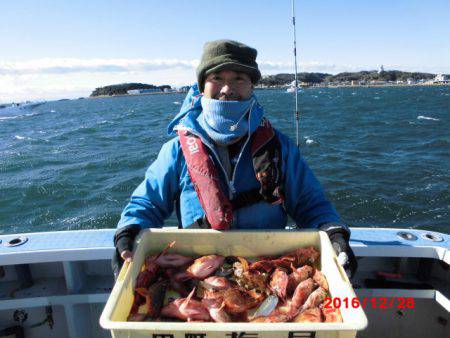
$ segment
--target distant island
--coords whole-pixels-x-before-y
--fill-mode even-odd
[[[138,94],[153,93],[161,93],[171,91],[172,87],[169,85],[156,86],[151,84],[135,83],[121,83],[123,84],[118,84],[101,87],[96,88],[91,94],[90,97],[105,96],[128,95]]]
[[[391,70],[385,71],[381,66],[379,70],[352,72],[345,72],[334,75],[326,73],[305,72],[297,74],[299,84],[303,86],[326,86],[349,85],[385,85],[389,84],[404,85],[421,84],[450,83],[450,75],[415,72],[406,72],[395,70]],[[285,74],[268,75],[263,76],[258,85],[260,87],[277,87],[290,85],[294,80],[294,74]]]
[[[321,87],[350,86],[375,86],[430,85],[450,84],[450,75],[415,72],[406,72],[395,70],[384,70],[382,65],[379,70],[352,72],[345,72],[334,75],[326,73],[312,72],[307,72],[297,73],[299,86],[308,87],[308,86]],[[188,91],[190,87],[188,86],[181,87],[176,89],[169,85],[156,86],[151,84],[135,83],[123,83],[121,84],[110,85],[97,88],[91,93],[90,97],[158,94],[165,93],[183,93]],[[263,75],[256,88],[280,88],[293,86],[294,74],[284,73],[273,75]]]

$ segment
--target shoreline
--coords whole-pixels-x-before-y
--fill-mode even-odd
[[[302,89],[315,88],[353,88],[360,87],[369,88],[392,87],[429,87],[446,86],[450,86],[450,83],[441,83],[439,84],[409,84],[411,85],[405,84],[382,84],[360,85],[349,85],[345,84],[329,85],[323,85],[317,84],[319,85],[305,86],[298,86]],[[255,87],[256,90],[261,90],[266,89],[273,90],[282,89],[286,89],[290,87],[285,85],[284,86],[264,87]]]
[[[111,95],[107,95],[89,96],[85,98],[87,99],[108,98],[119,97],[135,97],[153,95],[157,95],[176,94],[185,94],[188,92],[155,92],[151,93],[133,94],[125,94]]]
[[[431,87],[446,86],[450,86],[450,83],[442,83],[438,84],[410,84],[412,85],[404,84],[382,84],[360,85],[348,85],[344,84],[334,85],[324,85],[304,86],[299,88],[303,89],[324,88],[367,88],[400,87]],[[188,92],[158,92],[154,93],[132,94],[107,95],[91,96],[84,98],[86,99],[99,99],[104,98],[127,97],[136,97],[154,95],[182,94],[186,94]],[[264,87],[255,87],[255,90],[281,90],[289,88],[289,86],[283,85],[284,86]]]

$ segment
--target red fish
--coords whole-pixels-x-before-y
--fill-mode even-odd
[[[300,283],[295,290],[292,299],[292,306],[297,309],[298,309],[303,305],[310,295],[313,289],[313,285],[314,285],[312,278],[308,278],[308,279]]]
[[[208,256],[203,256],[195,260],[193,264],[188,267],[186,271],[192,278],[203,279],[209,276],[217,270],[219,266],[223,264],[224,260],[224,257],[219,255],[206,255]]]
[[[320,252],[316,249],[313,247],[308,247],[306,248],[300,248],[293,251],[286,255],[288,257],[295,257],[295,261],[297,266],[308,264],[312,264],[317,261],[320,256]]]
[[[290,296],[295,290],[295,289],[299,283],[311,277],[313,270],[312,266],[307,265],[305,265],[297,269],[294,268],[292,273],[290,274],[289,275],[289,280],[287,290],[287,292]]]
[[[210,276],[202,281],[201,283],[203,287],[207,289],[220,290],[224,290],[229,288],[232,286],[231,284],[226,278],[218,276]]]
[[[260,271],[269,272],[276,268],[279,268],[290,269],[292,263],[295,263],[296,259],[294,256],[284,256],[282,257],[277,259],[265,260],[258,261],[253,263],[249,266],[249,270],[256,270]]]
[[[296,322],[302,322],[311,323],[322,322],[322,315],[321,311],[318,307],[314,307],[314,308],[307,309],[296,316],[293,321]]]
[[[309,295],[303,306],[302,310],[304,310],[310,308],[317,307],[323,302],[327,295],[327,292],[321,287],[319,287],[313,292]]]
[[[165,268],[176,268],[184,266],[189,264],[193,262],[193,258],[191,257],[181,255],[173,253],[172,254],[168,253],[160,256],[155,260],[155,263],[159,266]]]
[[[234,278],[239,285],[244,288],[248,290],[254,289],[260,292],[265,292],[267,288],[268,273],[255,270],[249,270],[249,266],[241,263],[237,262],[233,264],[233,270]]]
[[[187,317],[179,311],[179,309],[182,304],[185,300],[187,298],[179,298],[175,300],[171,302],[170,302],[162,308],[161,313],[161,315],[165,317],[176,318],[183,320],[187,320]]]
[[[179,298],[163,307],[161,311],[161,315],[167,317],[178,318],[183,320],[192,321],[211,321],[211,316],[210,318],[209,312],[201,302],[192,298],[195,289],[194,288],[187,298]]]
[[[286,272],[280,269],[276,269],[273,273],[271,277],[270,285],[270,289],[280,298],[284,300],[286,298],[286,294],[289,278]]]
[[[145,301],[147,309],[147,316],[151,318],[155,318],[159,316],[163,303],[165,295],[166,290],[169,283],[167,280],[160,280],[153,284],[147,289],[143,288],[138,288],[134,290],[141,296],[145,297]]]
[[[326,322],[342,322],[343,320],[339,309],[331,306],[332,307],[328,308],[322,307],[321,310],[323,314],[325,323]]]
[[[324,275],[320,270],[316,269],[315,270],[313,277],[314,282],[316,283],[326,291],[327,291],[328,293],[329,289],[328,283]]]
[[[186,316],[188,320],[193,321],[209,321],[211,320],[209,312],[201,302],[192,298],[195,292],[195,287],[189,295],[181,305],[179,309],[180,313]]]
[[[177,271],[174,269],[165,269],[165,274],[170,281],[170,288],[175,291],[179,293],[182,297],[186,297],[189,293],[187,288],[185,284],[181,281],[177,279],[176,278]]]
[[[156,261],[159,257],[167,253],[167,251],[176,243],[171,241],[159,254],[150,256],[145,259],[145,268],[138,275],[136,282],[135,288],[143,288],[147,289],[156,279],[159,271],[159,267]]]
[[[230,316],[225,312],[223,303],[213,299],[207,299],[203,298],[201,302],[207,308],[212,319],[216,322],[231,322],[232,320]]]
[[[223,294],[223,301],[225,305],[226,311],[232,313],[241,313],[246,311],[251,308],[256,306],[258,304],[257,301],[245,292],[236,288],[230,288],[225,290]]]
[[[152,268],[156,265],[156,260],[160,257],[166,254],[167,254],[168,250],[174,246],[176,242],[174,241],[170,243],[159,253],[154,255],[152,255],[150,256],[145,259],[145,265],[146,269]]]

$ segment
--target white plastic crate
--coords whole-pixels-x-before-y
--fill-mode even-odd
[[[172,241],[177,241],[171,252],[195,256],[211,254],[234,255],[245,257],[254,257],[270,255],[281,255],[301,247],[315,246],[321,253],[320,268],[326,277],[329,284],[331,298],[352,299],[356,296],[343,268],[338,264],[336,256],[326,233],[315,231],[222,231],[208,230],[147,229],[138,237],[133,263],[124,265],[103,311],[100,321],[102,327],[111,331],[113,337],[195,338],[223,337],[240,338],[256,338],[351,337],[355,337],[358,330],[362,330],[369,324],[362,308],[340,307],[343,323],[226,323],[152,322],[126,322],[133,300],[133,290],[137,276],[146,256],[152,253],[158,253]]]

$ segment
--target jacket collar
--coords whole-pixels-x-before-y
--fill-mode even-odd
[[[193,84],[185,98],[179,113],[175,117],[168,125],[168,136],[176,136],[176,130],[180,128],[184,128],[188,129],[203,139],[201,140],[212,143],[212,141],[200,125],[197,120],[202,111],[201,100],[202,95],[199,91],[197,84]],[[250,126],[249,130],[255,130],[257,126],[261,121],[264,112],[262,107],[258,102],[255,95],[253,93],[253,97],[256,101],[250,114]]]

